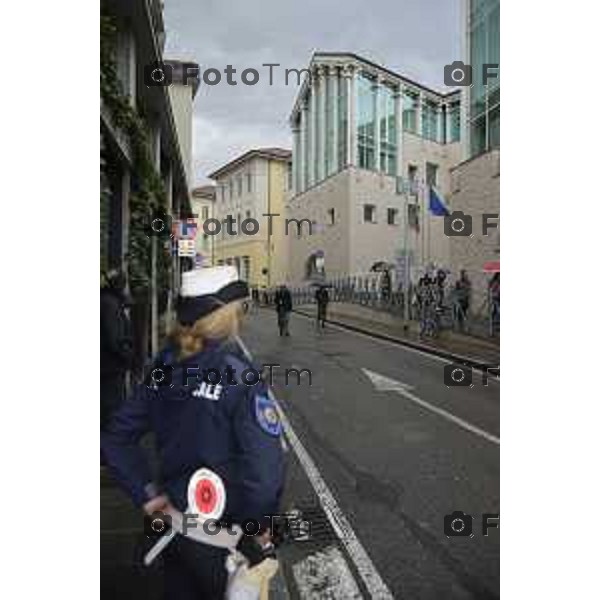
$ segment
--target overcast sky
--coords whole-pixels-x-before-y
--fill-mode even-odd
[[[223,72],[228,63],[238,70],[234,77],[239,83],[235,87],[227,84],[224,73],[221,83],[212,87],[201,84],[194,103],[193,138],[193,165],[195,184],[207,183],[208,173],[250,148],[264,146],[292,147],[288,120],[297,90],[295,81],[285,86],[285,68],[305,68],[314,50],[353,52],[434,88],[443,90],[443,65],[461,58],[460,0],[165,0],[165,20],[167,32],[165,55],[170,58],[190,59],[200,64],[200,69],[216,68]],[[240,78],[242,70],[252,67],[259,71],[261,81],[253,86],[243,85]],[[273,71],[273,85],[269,86],[269,69],[262,63],[281,63]]]

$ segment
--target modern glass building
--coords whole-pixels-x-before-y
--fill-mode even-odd
[[[467,121],[469,149],[469,156],[475,156],[500,146],[500,74],[496,77],[489,79],[486,86],[483,85],[483,64],[500,64],[500,0],[466,0],[467,38],[467,58],[473,69],[473,85],[467,89],[467,102],[466,107],[468,111]]]
[[[300,87],[290,118],[293,135],[292,177],[294,186],[287,205],[290,217],[312,223],[315,227],[310,235],[290,236],[289,275],[291,283],[303,281],[315,256],[323,257],[327,278],[369,272],[378,264],[394,265],[398,272],[415,273],[429,265],[447,265],[449,260],[448,238],[443,233],[443,220],[428,211],[428,189],[432,184],[447,198],[451,193],[450,172],[460,161],[462,153],[461,135],[462,93],[460,89],[445,93],[432,89],[384,67],[354,54],[316,52],[307,69],[310,74]]]
[[[290,117],[293,134],[293,177],[295,193],[302,193],[326,178],[349,166],[380,172],[386,175],[407,178],[402,168],[404,134],[409,134],[441,145],[460,141],[460,90],[443,94],[423,86],[385,68],[352,54],[315,53],[309,69],[310,75],[303,84]]]

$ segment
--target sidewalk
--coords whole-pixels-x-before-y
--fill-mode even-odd
[[[466,359],[470,362],[491,365],[499,364],[500,358],[500,343],[498,338],[486,339],[446,330],[442,331],[436,339],[427,337],[422,340],[419,336],[419,323],[411,320],[406,328],[402,319],[395,315],[368,307],[355,304],[332,302],[328,305],[326,321],[377,336],[386,338],[399,343],[454,360]],[[316,318],[317,309],[316,304],[302,304],[293,309],[297,313]]]

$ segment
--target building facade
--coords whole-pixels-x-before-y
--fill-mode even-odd
[[[178,292],[181,263],[170,256],[170,249],[155,238],[150,239],[143,228],[150,209],[150,197],[156,181],[149,181],[148,170],[152,170],[160,182],[166,202],[165,210],[173,214],[189,213],[190,207],[189,184],[173,105],[167,88],[160,86],[146,86],[144,79],[145,66],[162,61],[165,39],[162,3],[155,0],[103,0],[101,4],[101,97],[100,116],[101,138],[101,270],[120,268],[128,275],[128,283],[134,299],[132,313],[135,333],[136,355],[143,357],[157,353],[161,336],[165,333],[173,298]],[[139,136],[132,136],[114,114],[126,102],[137,119],[129,122],[130,127],[140,127]],[[148,144],[144,151],[148,163],[142,162],[134,144],[144,137],[148,131]],[[161,274],[169,272],[164,263],[171,263],[171,278],[161,278]],[[193,98],[193,91],[187,90],[188,95]]]
[[[500,75],[489,80],[487,86],[482,85],[482,64],[499,64],[500,16],[500,0],[464,0],[464,10],[465,62],[470,63],[473,70],[473,85],[464,88],[464,133],[463,156],[465,160],[451,169],[451,207],[472,217],[473,237],[450,237],[451,268],[455,271],[465,268],[472,282],[473,295],[472,302],[474,316],[484,317],[489,310],[488,284],[494,270],[499,269],[500,253],[500,227],[492,228],[484,237],[481,225],[483,214],[500,214]],[[491,264],[498,265],[491,269],[486,266]]]
[[[192,138],[193,104],[199,85],[199,78],[184,74],[184,64],[190,71],[195,67],[199,69],[198,65],[192,61],[185,61],[169,59],[164,62],[172,68],[172,82],[168,89],[169,96],[174,118],[181,153],[189,188],[191,189],[193,180],[192,173]],[[185,80],[189,77],[189,82]]]
[[[292,184],[292,154],[289,150],[278,148],[262,148],[248,151],[215,171],[210,176],[216,183],[216,196],[214,206],[214,217],[222,224],[220,232],[213,236],[215,265],[232,264],[238,268],[241,278],[247,281],[251,287],[270,287],[285,282],[289,276],[288,269],[288,246],[285,231],[286,203]],[[224,220],[229,216],[236,221],[228,227]]]
[[[290,277],[295,284],[305,280],[315,254],[323,256],[327,278],[369,272],[376,263],[386,262],[413,273],[432,263],[445,267],[449,259],[448,239],[443,235],[443,218],[430,216],[427,205],[428,186],[433,185],[443,194],[450,189],[450,169],[460,161],[461,97],[459,90],[443,94],[353,54],[319,53],[314,54],[308,69],[310,74],[301,85],[290,119],[293,135],[293,192],[287,208],[291,218],[310,220],[313,224],[312,233],[289,237],[290,249]]]
[[[192,213],[197,218],[198,226],[196,237],[196,267],[209,267],[215,265],[215,236],[209,235],[203,231],[203,224],[209,220],[214,218],[214,210],[216,198],[216,187],[213,185],[208,185],[195,188],[192,192]]]
[[[499,148],[500,142],[500,73],[498,69],[494,77],[489,78],[485,86],[483,79],[483,64],[500,64],[500,0],[463,0],[463,20],[465,55],[464,61],[471,65],[473,74],[472,85],[464,87],[464,105],[465,113],[463,137],[465,141],[463,157],[465,159]]]

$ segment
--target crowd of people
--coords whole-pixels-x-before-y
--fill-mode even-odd
[[[472,298],[473,294],[471,280],[463,268],[454,279],[446,269],[430,269],[405,290],[401,281],[394,288],[390,274],[385,272],[378,276],[373,275],[342,278],[317,286],[311,285],[290,289],[286,286],[273,289],[252,290],[253,305],[274,306],[277,312],[281,335],[289,335],[289,313],[293,304],[317,303],[318,324],[321,328],[325,324],[328,301],[353,303],[388,310],[410,320],[419,322],[419,329],[421,337],[436,337],[441,329],[450,328],[458,332],[469,333],[473,318],[481,320],[481,307],[476,307],[473,315]],[[489,335],[495,335],[499,332],[500,314],[500,274],[495,272],[488,282],[487,317],[489,324]]]

